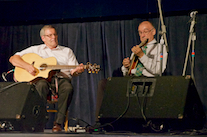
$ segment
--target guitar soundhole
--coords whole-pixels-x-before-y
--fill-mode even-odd
[[[39,69],[42,71],[46,70],[47,66],[47,64],[42,64]]]

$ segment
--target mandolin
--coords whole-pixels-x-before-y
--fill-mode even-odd
[[[136,68],[137,65],[139,60],[138,61],[138,56],[136,56],[133,52],[133,58],[131,59],[131,63],[129,68],[128,75],[129,77],[131,74],[131,70]],[[147,39],[143,41],[138,45],[140,48],[146,45],[148,41],[148,39]]]

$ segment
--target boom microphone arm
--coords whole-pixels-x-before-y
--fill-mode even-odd
[[[167,46],[166,47],[167,52],[169,52],[167,40],[166,35],[166,26],[164,24],[162,13],[161,7],[161,3],[160,0],[156,0],[158,1],[158,5],[160,17],[161,25],[161,32],[158,34],[161,34],[161,39],[164,39],[164,42],[162,42],[163,40],[160,42],[161,46],[160,61],[160,76],[162,76],[162,72],[163,62],[163,45]]]

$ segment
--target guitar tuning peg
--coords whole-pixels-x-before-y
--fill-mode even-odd
[[[87,62],[86,68],[88,71],[88,73],[94,73],[98,74],[98,72],[100,69],[100,65],[97,65],[95,62],[93,66],[90,62]]]
[[[91,66],[92,64],[90,62],[86,62],[88,63],[86,64]]]
[[[91,71],[92,70],[88,69],[88,73],[91,73]]]

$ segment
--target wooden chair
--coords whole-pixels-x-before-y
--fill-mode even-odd
[[[47,99],[47,103],[50,104],[51,104],[55,106],[55,104],[59,101],[51,99],[53,98],[53,95],[48,95]],[[64,123],[64,129],[66,133],[68,130],[68,111],[66,111],[66,115]],[[50,113],[57,113],[58,112],[56,108],[55,107],[51,108],[48,106],[47,107],[47,112]]]

